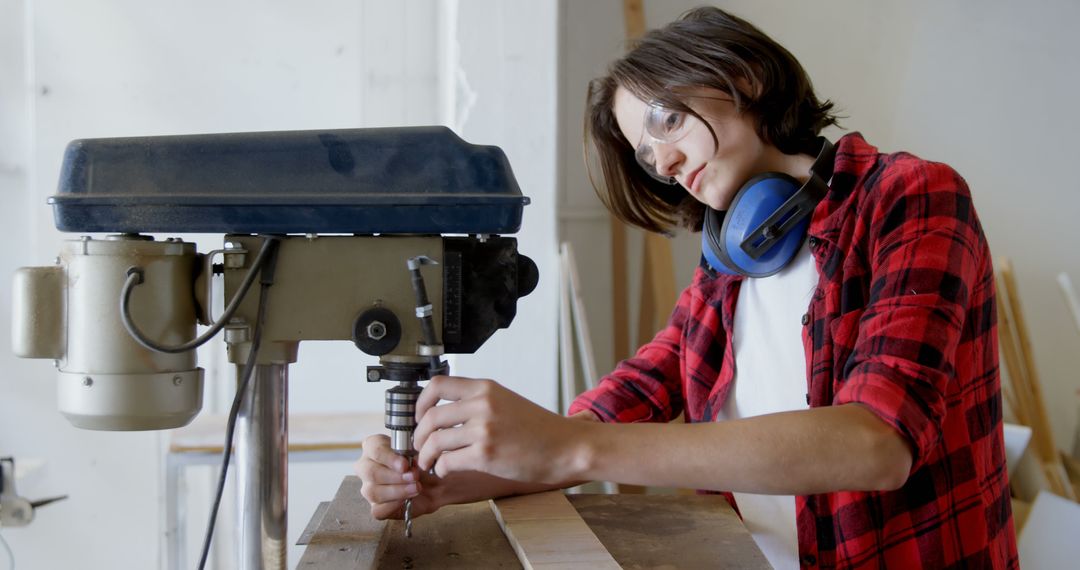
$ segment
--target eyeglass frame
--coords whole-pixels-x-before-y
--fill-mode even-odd
[[[705,122],[696,112],[674,110],[665,106],[656,100],[650,100],[643,119],[642,132],[642,138],[634,150],[634,157],[640,168],[653,179],[668,185],[675,185],[679,182],[672,176],[663,176],[656,171],[654,157],[651,165],[642,156],[646,150],[654,154],[653,149],[656,144],[672,144],[678,142],[687,136],[695,125],[688,126],[681,125],[681,134],[667,139],[658,137],[649,131],[649,116],[655,110],[661,110],[685,115],[696,119],[699,124]],[[702,96],[698,95],[694,98],[726,100],[735,103],[738,109],[739,100],[730,96],[718,97]]]

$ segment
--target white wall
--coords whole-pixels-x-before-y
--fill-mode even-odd
[[[456,3],[460,10],[456,17],[460,70],[458,77],[456,122],[461,120],[459,133],[467,140],[483,141],[500,146],[506,152],[524,194],[532,199],[526,208],[522,231],[518,234],[519,248],[539,266],[540,280],[535,292],[519,301],[514,326],[493,336],[474,356],[461,355],[452,360],[453,374],[497,379],[550,410],[556,410],[556,315],[558,267],[556,253],[556,56],[557,2],[523,0],[466,0]]]
[[[554,313],[545,308],[554,305],[555,2],[335,0],[316,2],[242,0],[226,3],[203,0],[181,3],[112,0],[92,3],[75,0],[1,0],[0,7],[0,189],[7,202],[1,210],[8,239],[0,241],[0,263],[6,276],[18,266],[50,264],[63,236],[55,231],[45,198],[54,192],[63,146],[73,138],[213,132],[450,124],[469,142],[500,145],[507,152],[524,193],[532,198],[519,239],[520,250],[540,265],[541,286],[519,304],[518,318],[509,330],[499,332],[478,354],[453,358],[454,372],[498,378],[546,407],[555,408]],[[0,351],[0,454],[46,459],[45,468],[19,488],[29,498],[68,492],[72,498],[42,510],[31,527],[3,530],[21,568],[93,567],[152,567],[161,563],[161,460],[168,433],[105,433],[74,429],[56,411],[55,376],[50,362],[15,359],[7,349]],[[369,362],[348,343],[306,343],[290,373],[290,412],[381,411],[386,385],[365,383],[362,370]],[[290,542],[294,542],[319,501],[330,499],[350,464],[293,467],[290,477]],[[225,411],[233,389],[218,346],[199,353],[209,376],[207,411]],[[189,561],[193,558],[204,523],[212,470],[200,469],[190,478]],[[215,542],[221,567],[231,567],[227,497]],[[3,303],[0,342],[9,347],[10,307]],[[202,251],[220,245],[220,236],[184,236],[197,239]],[[10,299],[10,277],[0,278],[0,294]],[[291,548],[289,567],[296,563],[300,548]]]
[[[1080,281],[1080,225],[1074,221],[1080,206],[1080,192],[1072,172],[1080,146],[1076,134],[1080,116],[1075,110],[1080,81],[1075,55],[1080,49],[1074,25],[1080,15],[1080,5],[1070,0],[960,2],[910,1],[906,2],[731,0],[713,3],[755,23],[796,55],[811,74],[819,94],[838,103],[846,129],[859,131],[885,152],[904,150],[953,165],[968,181],[994,254],[1012,257],[1058,446],[1071,450],[1079,400],[1080,341],[1055,284],[1056,273],[1068,270],[1074,282]],[[560,235],[574,243],[582,267],[596,268],[584,276],[589,316],[601,370],[611,369],[609,278],[603,268],[610,267],[607,223],[580,167],[581,109],[585,84],[617,52],[623,32],[621,1],[583,2],[566,1],[562,3],[565,35],[562,45],[562,158],[566,163],[561,185]],[[701,2],[689,0],[645,1],[648,27],[659,27]],[[698,257],[698,240],[683,235],[675,241],[679,283],[688,283]]]

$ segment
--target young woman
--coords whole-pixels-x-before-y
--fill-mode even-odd
[[[357,470],[376,517],[400,517],[403,500],[412,498],[414,516],[450,504],[599,480],[730,492],[756,542],[776,567],[1017,567],[1017,558],[1004,459],[992,268],[987,245],[964,180],[950,168],[903,153],[882,154],[855,132],[830,144],[818,132],[835,122],[831,103],[817,99],[806,73],[791,54],[749,23],[715,8],[700,8],[649,34],[589,87],[586,143],[602,168],[601,199],[619,218],[648,230],[662,231],[677,223],[707,235],[703,262],[663,331],[573,404],[568,419],[552,414],[489,380],[433,378],[418,402],[417,469],[391,452],[385,435],[367,439]],[[784,204],[791,195],[808,204],[805,225],[762,235],[794,243],[778,263],[764,265],[722,245],[746,213],[774,198],[777,183]],[[668,424],[682,412],[687,423]]]

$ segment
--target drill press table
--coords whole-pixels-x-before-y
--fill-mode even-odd
[[[486,502],[450,506],[416,520],[412,539],[405,539],[402,521],[374,521],[370,515],[370,507],[360,494],[360,480],[346,476],[334,499],[317,511],[300,542],[308,546],[297,568],[330,570],[364,568],[425,569],[522,568],[511,546]],[[719,496],[659,495],[568,495],[568,499],[613,558],[625,569],[771,568],[732,508]]]

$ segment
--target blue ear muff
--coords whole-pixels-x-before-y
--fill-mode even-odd
[[[737,193],[726,213],[710,209],[706,214],[706,228],[702,235],[704,255],[710,266],[718,272],[753,277],[765,277],[775,274],[790,262],[800,247],[809,222],[808,216],[798,221],[780,235],[779,231],[766,228],[752,239],[752,234],[797,192],[800,186],[796,180],[787,175],[779,173],[769,173],[754,177]],[[759,246],[768,238],[773,238],[769,245],[756,258],[741,245],[745,242],[750,246]]]
[[[810,179],[803,185],[787,174],[772,172],[755,176],[740,189],[726,212],[707,209],[702,230],[702,250],[705,261],[715,272],[756,278],[770,276],[780,271],[795,257],[805,237],[813,209],[828,190],[827,181],[831,176],[834,154],[832,144],[821,138],[822,147],[810,171]]]

